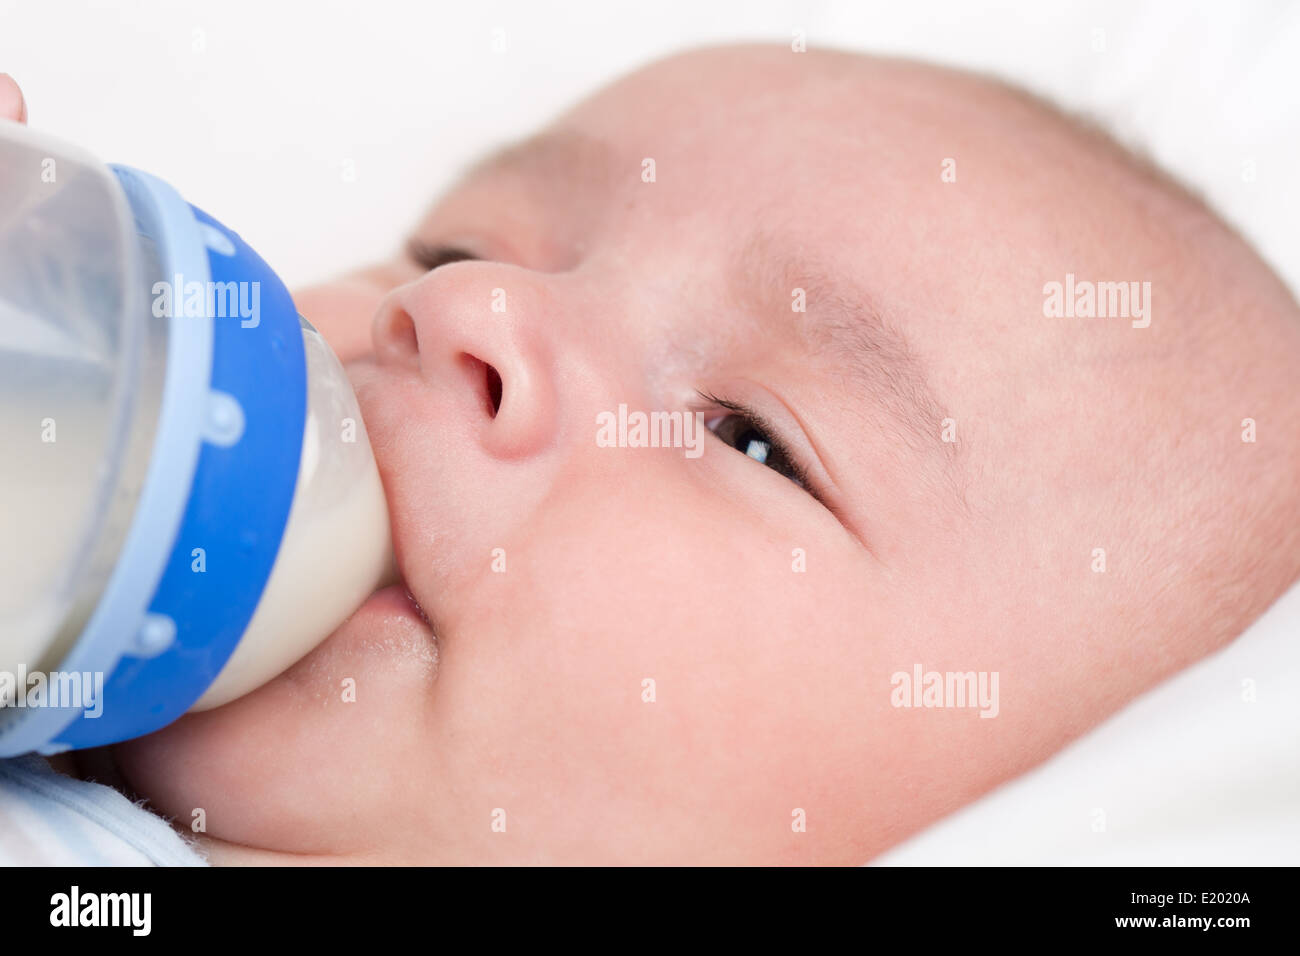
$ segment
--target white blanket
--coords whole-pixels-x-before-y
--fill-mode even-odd
[[[31,755],[0,761],[0,866],[206,866],[195,844],[170,827],[165,820],[107,786],[66,776],[53,770],[41,756]]]
[[[1016,865],[1293,865],[1300,863],[1300,621],[1300,587],[1298,583],[1233,644],[1154,689],[1035,770],[1003,786],[872,862],[877,865],[1011,864]]]

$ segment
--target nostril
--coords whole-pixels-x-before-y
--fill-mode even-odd
[[[492,418],[496,416],[500,408],[502,396],[502,382],[499,374],[493,366],[486,365],[486,384]]]
[[[502,381],[499,374],[495,368],[468,354],[462,354],[460,360],[479,392],[480,397],[490,417],[495,418],[500,408],[503,390]]]
[[[404,360],[418,360],[419,352],[419,342],[415,322],[405,310],[396,309],[381,316],[378,320],[376,339],[377,346],[390,358]]]

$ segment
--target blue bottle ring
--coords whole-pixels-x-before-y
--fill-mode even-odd
[[[161,413],[145,483],[122,552],[97,607],[78,640],[57,668],[62,674],[102,675],[102,697],[83,706],[26,708],[0,732],[0,756],[98,746],[149,734],[181,717],[212,684],[232,654],[255,611],[278,554],[296,486],[307,407],[306,360],[299,317],[287,289],[267,264],[239,237],[156,178],[128,167],[112,166],[135,217],[137,231],[156,242],[165,282],[217,289],[216,301],[256,304],[256,314],[186,314],[181,289],[174,289]]]

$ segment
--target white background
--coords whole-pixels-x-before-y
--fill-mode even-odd
[[[0,70],[15,75],[27,94],[32,125],[84,146],[107,161],[128,163],[160,176],[246,238],[293,286],[386,255],[446,181],[482,150],[525,134],[611,78],[666,53],[702,43],[758,39],[787,44],[796,29],[817,45],[912,55],[999,73],[1071,106],[1096,112],[1128,142],[1147,146],[1158,161],[1204,192],[1299,289],[1300,184],[1300,5],[1277,2],[1164,3],[734,2],[659,0],[652,2],[285,2],[222,0],[215,2],[0,0]],[[495,30],[505,34],[505,52],[492,52]],[[1254,163],[1253,182],[1242,175]]]

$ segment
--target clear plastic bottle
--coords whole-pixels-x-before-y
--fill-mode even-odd
[[[310,651],[379,587],[397,580],[391,548],[389,516],[385,496],[357,403],[339,361],[321,335],[306,322],[303,326],[309,396],[301,462],[291,510],[277,559],[254,616],[229,661],[192,710],[210,709],[243,695],[273,677]]]
[[[82,150],[16,124],[0,123],[0,617],[0,756],[98,745],[153,732],[188,711],[220,706],[273,678],[325,638],[375,590],[395,579],[386,501],[355,396],[340,363],[319,333],[300,317],[281,281],[241,238],[152,176],[124,167],[107,167]],[[85,677],[78,695],[26,699],[32,672]]]

